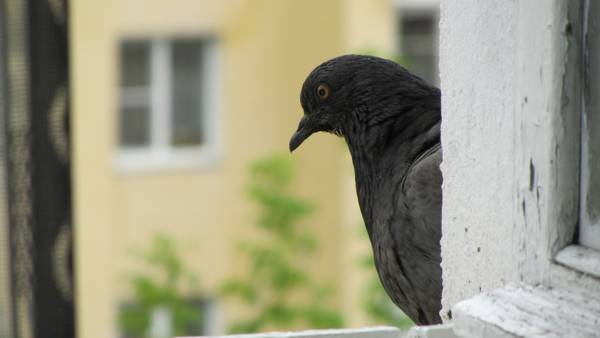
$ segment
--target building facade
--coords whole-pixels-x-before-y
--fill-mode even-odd
[[[111,0],[102,2],[72,1],[70,12],[73,154],[78,331],[79,337],[116,337],[118,310],[132,295],[122,278],[132,267],[130,250],[145,246],[156,232],[165,232],[194,244],[180,243],[184,262],[199,274],[204,292],[214,294],[225,279],[247,268],[235,244],[242,238],[252,238],[255,211],[245,196],[248,166],[254,160],[276,152],[286,152],[289,138],[302,112],[298,97],[302,81],[316,65],[334,56],[371,50],[390,55],[396,52],[398,31],[396,12],[402,5],[383,0],[283,1],[251,0],[206,1],[178,0],[172,1]],[[340,139],[319,134],[294,156],[298,174],[295,191],[319,206],[318,212],[303,224],[315,234],[320,243],[318,258],[305,267],[316,279],[337,286],[330,305],[343,310],[350,326],[369,324],[359,309],[359,289],[367,275],[356,263],[358,253],[368,249],[367,241],[358,234],[362,225],[357,208],[350,160]],[[226,302],[218,305],[222,323],[240,310]],[[222,332],[224,326],[218,323],[212,332]],[[201,115],[186,114],[191,109]],[[432,14],[438,11],[431,5]]]

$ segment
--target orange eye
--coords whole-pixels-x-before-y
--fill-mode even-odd
[[[323,84],[319,85],[316,92],[319,99],[324,100],[328,98],[330,94],[330,89],[327,85]]]

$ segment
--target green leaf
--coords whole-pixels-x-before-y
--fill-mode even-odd
[[[127,280],[133,291],[133,306],[122,309],[119,314],[119,323],[122,329],[130,336],[142,338],[147,332],[152,311],[157,307],[165,307],[170,311],[173,319],[173,328],[175,335],[189,335],[188,328],[201,320],[202,312],[187,302],[187,297],[179,291],[185,281],[191,290],[198,289],[197,278],[184,266],[178,253],[174,240],[163,234],[158,234],[153,239],[149,248],[145,250],[136,250],[133,256],[148,268],[143,271],[154,270],[154,273],[138,273],[130,274]]]
[[[318,244],[314,236],[300,226],[299,222],[310,215],[315,209],[314,204],[288,191],[294,179],[294,171],[293,164],[288,154],[271,156],[260,160],[250,166],[250,181],[247,188],[248,198],[253,201],[258,209],[258,217],[254,225],[262,235],[260,239],[253,240],[247,239],[238,244],[239,249],[247,260],[250,267],[247,275],[226,282],[222,288],[228,296],[236,297],[248,306],[250,315],[239,319],[230,326],[229,331],[233,333],[248,333],[268,329],[288,330],[302,325],[314,327],[339,327],[343,321],[340,314],[324,305],[333,290],[328,287],[318,288],[314,287],[310,277],[299,263],[306,260],[316,251]]]
[[[228,280],[221,288],[221,293],[226,296],[238,296],[247,303],[251,303],[257,301],[257,291],[253,285],[249,283],[239,280]]]

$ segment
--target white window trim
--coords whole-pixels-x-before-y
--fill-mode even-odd
[[[559,288],[552,288],[541,286],[533,286],[517,284],[504,287],[457,304],[453,309],[454,333],[460,337],[492,337],[496,338],[529,337],[597,337],[599,324],[598,319],[600,315],[600,300],[590,297],[589,293],[585,293]]]
[[[599,327],[600,305],[600,284],[600,261],[593,260],[597,255],[584,255],[591,250],[573,243],[575,230],[579,217],[578,205],[580,190],[580,153],[581,73],[579,50],[579,1],[517,1],[518,13],[537,13],[517,17],[517,46],[515,102],[514,134],[515,152],[513,157],[516,182],[505,182],[515,187],[513,220],[515,227],[526,231],[523,241],[514,244],[515,257],[498,257],[498,259],[519,259],[519,268],[506,278],[522,281],[459,302],[452,307],[452,321],[455,333],[462,337],[486,337],[559,336],[580,337],[589,336],[589,329]],[[507,245],[513,239],[506,238]]]
[[[203,48],[203,67],[205,74],[202,79],[203,129],[206,140],[202,145],[185,147],[174,147],[170,145],[171,131],[171,119],[169,97],[171,83],[170,52],[169,39],[158,39],[151,42],[150,55],[151,72],[150,91],[151,102],[150,107],[150,146],[142,147],[123,147],[118,144],[115,166],[120,173],[129,174],[184,169],[201,169],[216,165],[222,158],[223,148],[221,134],[221,71],[219,42],[208,40]],[[133,88],[125,90],[136,90]]]
[[[590,134],[590,124],[597,123],[595,117],[597,113],[597,105],[594,100],[597,93],[597,83],[588,77],[598,75],[597,62],[598,55],[597,52],[599,47],[595,41],[589,41],[588,37],[590,22],[590,15],[595,14],[594,10],[598,10],[596,2],[590,9],[590,0],[583,0],[583,15],[582,50],[582,78],[586,84],[586,88],[583,91],[581,137],[582,141],[581,150],[582,155],[581,172],[580,222],[579,231],[579,242],[583,245],[596,250],[600,253],[600,221],[596,219],[591,219],[587,209],[588,205],[587,199],[590,188],[591,173],[593,162],[590,162],[590,157],[595,135]],[[590,24],[595,26],[595,22]],[[584,95],[588,93],[590,97]]]
[[[522,55],[517,68],[525,70],[518,75],[517,97],[537,97],[542,99],[530,100],[527,105],[520,105],[518,110],[522,134],[519,140],[522,161],[519,165],[521,171],[528,174],[522,177],[521,185],[535,185],[534,189],[519,192],[516,198],[524,203],[519,209],[524,215],[521,222],[530,229],[528,233],[527,251],[531,253],[526,259],[525,280],[532,284],[539,283],[553,287],[571,290],[600,290],[600,281],[579,267],[586,266],[588,270],[594,266],[586,262],[590,258],[571,254],[575,250],[580,253],[589,251],[573,243],[575,230],[580,218],[579,207],[581,170],[580,164],[582,97],[581,48],[580,1],[563,2],[557,1],[545,5],[549,7],[535,20],[520,16],[518,37]],[[545,41],[554,53],[549,61],[546,49],[531,45],[531,41]],[[523,13],[536,9],[537,3],[521,1],[519,11]],[[548,72],[547,85],[540,86],[538,74],[541,68]],[[552,30],[540,29],[540,22],[555,22]],[[535,140],[535,135],[539,135],[540,127],[547,130],[547,138]],[[537,191],[536,187],[544,187],[543,191]],[[594,271],[595,275],[600,275],[600,271]],[[542,120],[548,121],[540,126]]]

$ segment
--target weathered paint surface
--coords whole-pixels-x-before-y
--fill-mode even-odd
[[[577,46],[577,2],[551,1],[518,1],[486,2],[469,0],[441,3],[440,63],[443,113],[442,140],[444,159],[442,170],[444,176],[442,258],[444,290],[442,303],[444,315],[458,301],[518,281],[570,289],[582,289],[595,293],[600,292],[600,283],[589,276],[555,263],[554,256],[572,241],[577,218],[579,183],[579,85]]]
[[[556,262],[565,266],[574,268],[597,278],[600,278],[600,252],[597,250],[578,245],[570,245],[559,252],[555,258]]]
[[[459,303],[454,309],[455,332],[462,337],[566,337],[597,337],[600,327],[600,299],[586,293],[580,293],[544,287],[534,287],[523,285],[510,285],[504,288],[496,290],[488,294],[477,296],[470,300]]]
[[[515,32],[517,28],[514,18],[518,14],[516,1],[496,2],[463,0],[441,3],[440,65],[443,109],[442,138],[444,157],[442,168],[444,177],[443,190],[443,236],[442,240],[443,294],[443,311],[448,309],[451,304],[481,292],[502,286],[509,279],[514,280],[518,262],[512,258],[512,247],[505,242],[497,239],[511,239],[513,231],[513,187],[507,184],[513,180],[514,85],[517,41]]]

